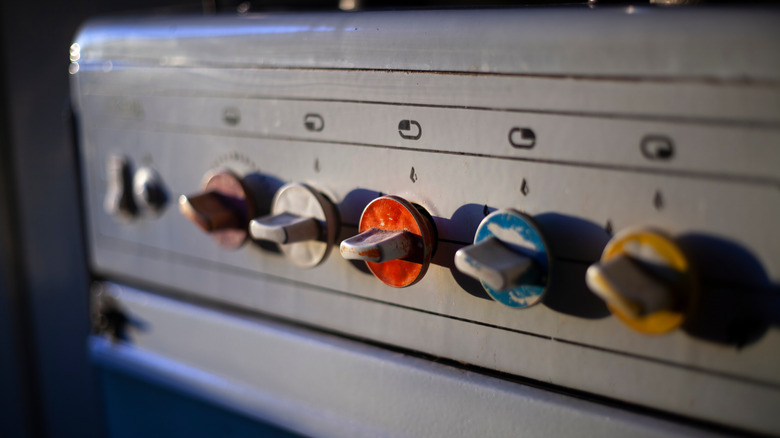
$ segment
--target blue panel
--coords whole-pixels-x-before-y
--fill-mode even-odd
[[[204,438],[232,438],[255,437],[284,438],[300,436],[268,424],[261,423],[213,405],[114,371],[101,370],[101,381],[103,386],[107,426],[110,438],[169,438],[173,437]]]

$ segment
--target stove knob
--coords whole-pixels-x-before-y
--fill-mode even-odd
[[[157,214],[161,213],[165,206],[168,198],[161,179],[156,171],[148,167],[144,167],[137,170],[133,179],[133,192],[136,205],[142,210]]]
[[[131,189],[132,179],[130,164],[127,158],[123,156],[115,155],[108,158],[106,169],[107,187],[106,196],[104,200],[104,207],[105,211],[113,216],[123,220],[128,220],[132,218],[137,214],[138,210],[133,198]]]
[[[697,287],[690,263],[678,246],[668,237],[658,231],[642,229],[640,230],[628,230],[617,235],[608,243],[599,262],[589,267],[586,273],[586,282],[591,291],[604,300],[613,314],[634,330],[648,334],[661,334],[671,331],[682,324]]]
[[[384,283],[393,287],[407,287],[417,282],[426,274],[436,243],[435,228],[431,220],[416,207],[404,199],[396,196],[383,196],[372,201],[364,210],[360,219],[359,234],[342,242],[340,246],[340,252],[344,258],[352,260],[364,260],[371,272]]]
[[[326,258],[338,232],[339,222],[337,209],[327,198],[304,184],[288,184],[277,191],[272,204],[271,215],[253,219],[250,223],[250,234],[254,239],[270,241],[279,244],[282,251],[294,264],[307,268],[317,266]]]
[[[208,174],[201,193],[187,196],[183,195],[179,197],[179,208],[181,213],[204,231],[210,234],[220,246],[227,248],[238,248],[246,241],[248,220],[256,214],[256,207],[249,189],[243,180],[231,171],[222,169]]]
[[[484,218],[477,230],[473,244],[457,251],[455,257],[455,266],[461,272],[481,281],[484,288],[493,299],[506,306],[516,308],[525,308],[540,302],[548,287],[548,280],[551,262],[549,251],[542,234],[535,222],[531,217],[510,209],[495,211]]]

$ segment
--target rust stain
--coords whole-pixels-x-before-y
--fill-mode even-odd
[[[378,249],[374,248],[375,249],[370,249],[365,251],[361,251],[357,254],[362,257],[375,258],[379,258],[380,256],[380,252]]]
[[[403,287],[413,283],[417,278],[424,267],[420,264],[404,260],[394,260],[382,263],[366,262],[373,274],[382,280],[387,284],[394,287]]]
[[[370,204],[368,209],[362,214],[359,230],[360,234],[372,228],[382,229],[388,231],[397,231],[404,230],[420,236],[421,234],[418,224],[412,214],[403,205],[396,201],[391,199],[378,199]]]

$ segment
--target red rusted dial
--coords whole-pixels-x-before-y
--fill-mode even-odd
[[[411,239],[405,241],[412,245],[408,250],[408,256],[401,259],[390,260],[379,263],[368,261],[366,263],[373,274],[384,283],[393,287],[405,287],[414,284],[424,276],[428,268],[435,245],[435,233],[432,222],[413,205],[402,198],[394,196],[383,196],[372,201],[365,209],[360,219],[359,232],[364,233],[373,229],[385,231],[405,231],[411,234]]]

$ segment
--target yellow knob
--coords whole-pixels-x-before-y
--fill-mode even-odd
[[[627,230],[614,237],[607,245],[599,262],[589,267],[586,276],[586,282],[591,291],[604,300],[612,313],[628,326],[637,331],[648,334],[663,334],[675,329],[682,324],[696,291],[696,283],[690,263],[682,251],[674,241],[662,233],[654,230],[642,229],[638,230]]]

